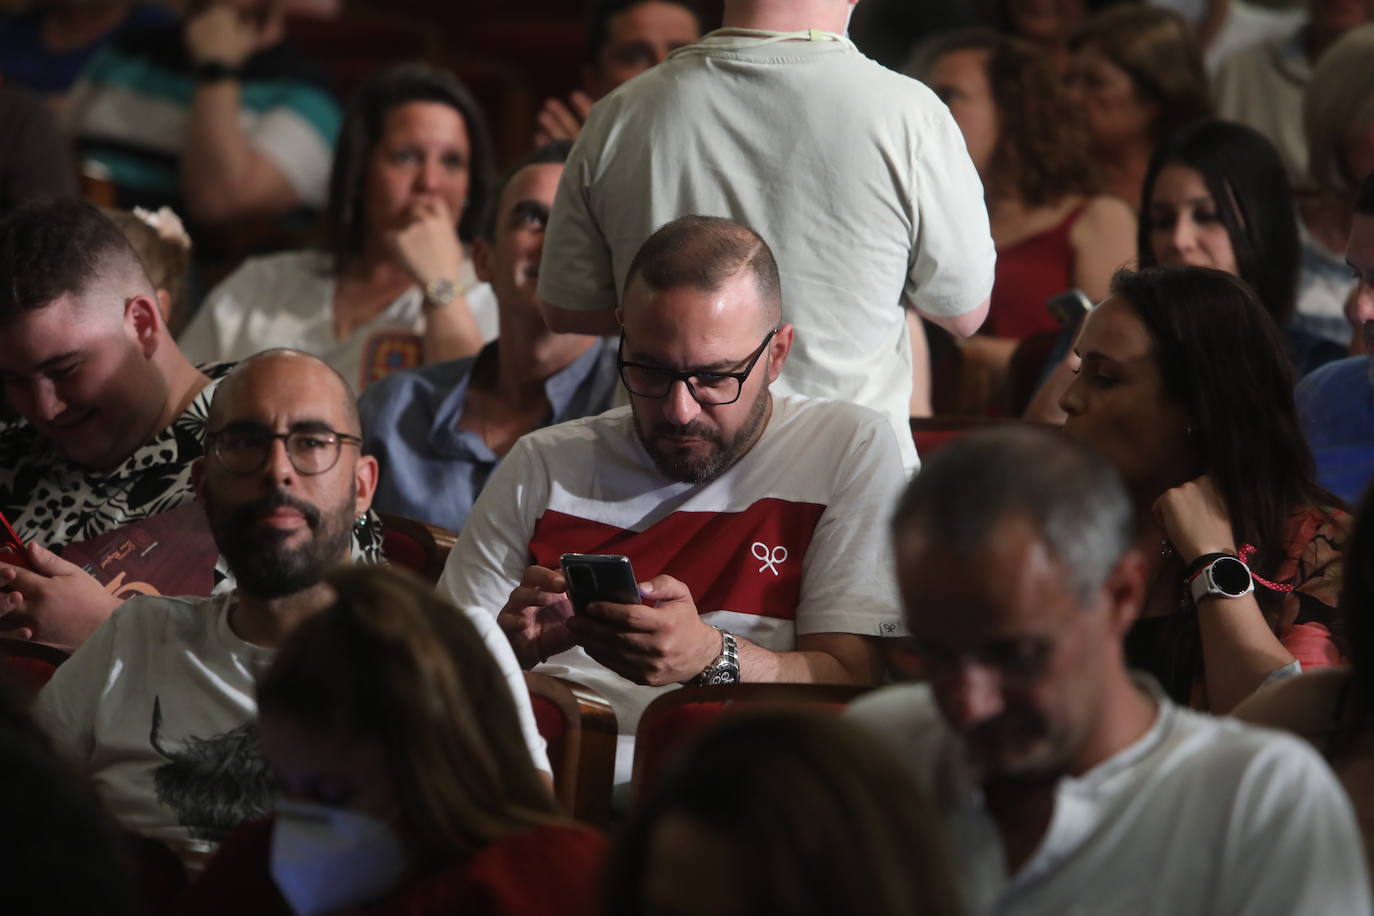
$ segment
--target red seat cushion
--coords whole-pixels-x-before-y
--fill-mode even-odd
[[[547,752],[553,775],[555,786],[560,786],[563,778],[562,763],[564,759],[568,724],[560,708],[553,700],[538,694],[530,693],[530,699],[538,731],[547,743]]]
[[[425,549],[411,537],[403,533],[387,528],[383,533],[383,555],[389,562],[422,576],[428,573],[427,555]]]

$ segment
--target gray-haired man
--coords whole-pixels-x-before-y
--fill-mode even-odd
[[[973,436],[939,453],[908,488],[893,519],[898,574],[910,630],[928,682],[881,691],[856,704],[851,715],[891,742],[947,818],[970,913],[1027,914],[1083,912],[1201,914],[1371,913],[1368,880],[1350,804],[1327,767],[1310,748],[1293,738],[1188,711],[1171,703],[1156,684],[1126,670],[1120,640],[1143,605],[1145,560],[1135,547],[1131,504],[1117,475],[1098,457],[1052,432],[1022,428]]]

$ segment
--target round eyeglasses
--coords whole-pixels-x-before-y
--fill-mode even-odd
[[[283,440],[290,463],[299,474],[309,476],[325,473],[337,464],[344,444],[362,445],[359,437],[325,428],[298,430],[287,433],[273,433],[268,428],[251,425],[230,425],[206,436],[209,451],[224,470],[237,476],[257,473],[266,464],[274,441]]]
[[[780,330],[780,326],[771,330],[740,371],[694,370],[679,371],[656,366],[625,361],[623,357],[624,337],[622,333],[617,356],[617,363],[622,382],[632,395],[659,400],[668,396],[675,382],[682,381],[699,404],[721,406],[733,403],[739,399],[743,385],[776,333]]]

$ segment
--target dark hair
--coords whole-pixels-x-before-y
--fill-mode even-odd
[[[1354,206],[1356,214],[1367,216],[1374,216],[1374,171],[1362,178],[1356,192]]]
[[[494,159],[486,120],[474,98],[452,73],[416,61],[392,66],[362,83],[349,101],[342,124],[331,171],[327,208],[328,244],[336,273],[361,252],[366,229],[363,208],[364,187],[370,158],[383,133],[387,112],[411,102],[434,102],[450,106],[462,116],[470,144],[468,203],[458,222],[457,233],[464,242],[471,242],[476,236],[490,190]]]
[[[1267,138],[1248,126],[1210,118],[1187,126],[1162,141],[1155,149],[1144,180],[1138,234],[1138,263],[1144,268],[1158,265],[1150,243],[1150,205],[1158,175],[1167,165],[1180,164],[1195,170],[1201,177],[1228,234],[1240,276],[1254,291],[1265,309],[1280,327],[1284,327],[1294,311],[1300,265],[1300,244],[1288,175],[1278,152]]]
[[[595,0],[590,7],[587,19],[587,60],[594,66],[598,64],[601,53],[609,40],[611,19],[625,11],[652,0]],[[693,16],[699,34],[704,30],[704,22],[702,12],[696,0],[656,0],[681,7]]]
[[[691,744],[619,836],[607,874],[606,913],[615,916],[641,913],[654,831],[668,817],[685,816],[738,852],[749,878],[740,889],[746,913],[797,916],[844,913],[884,916],[958,913],[961,909],[951,878],[954,873],[934,809],[918,789],[908,771],[869,733],[829,712],[773,709],[728,714]]]
[[[1140,95],[1156,104],[1160,111],[1152,129],[1157,142],[1181,126],[1212,114],[1210,88],[1199,47],[1189,24],[1174,11],[1133,3],[1100,11],[1072,39],[1069,46],[1076,50],[1087,44],[1096,44],[1107,59],[1127,73]]]
[[[777,263],[766,241],[752,229],[729,219],[696,215],[680,217],[659,228],[641,247],[632,261],[624,283],[627,291],[635,279],[642,279],[652,290],[659,291],[686,287],[713,293],[742,271],[748,269],[756,281],[766,318],[774,325],[781,322],[781,287]]]
[[[1285,560],[1287,516],[1307,506],[1323,510],[1340,504],[1340,500],[1316,485],[1314,461],[1298,420],[1293,393],[1294,379],[1282,332],[1243,281],[1221,270],[1190,267],[1120,270],[1112,280],[1111,293],[1129,305],[1148,331],[1165,396],[1185,410],[1193,430],[1190,441],[1202,472],[1211,475],[1224,498],[1238,546],[1247,543],[1257,547],[1250,565],[1260,575],[1272,577]],[[1262,588],[1255,596],[1271,627],[1276,629],[1282,596]]]
[[[572,148],[572,140],[553,140],[541,146],[504,173],[494,187],[489,197],[485,213],[481,222],[481,237],[489,242],[494,241],[498,222],[501,215],[499,211],[501,198],[510,182],[518,173],[531,166],[543,164],[565,164]]]
[[[506,679],[472,622],[415,576],[379,567],[342,568],[325,578],[337,597],[328,608],[298,625],[256,687],[259,715],[289,720],[310,734],[337,741],[371,742],[382,750],[408,836],[427,845],[415,851],[426,868],[442,867],[467,858],[500,837],[559,819],[552,796],[533,764]]]
[[[893,535],[899,540],[913,532],[937,537],[941,544],[956,552],[973,553],[983,548],[1001,520],[1019,517],[1030,522],[1047,548],[1072,579],[1075,595],[1086,601],[1102,583],[1136,537],[1134,507],[1116,470],[1095,452],[1057,431],[1028,426],[1010,426],[971,433],[954,442],[927,461],[902,494],[892,518]]]
[[[89,784],[63,760],[27,711],[19,693],[0,675],[0,792],[0,869],[0,900],[7,904],[5,911],[47,916],[83,913],[137,916],[145,911],[133,878],[137,867],[119,831],[102,810]]]
[[[104,276],[116,271],[140,277],[147,293],[153,292],[138,257],[120,230],[92,204],[72,197],[24,204],[0,219],[0,296],[0,326],[16,318],[20,312],[42,308],[67,294],[79,295]]]
[[[985,72],[998,113],[998,137],[989,168],[990,197],[1007,190],[1015,190],[1028,207],[1051,206],[1071,194],[1094,194],[1102,187],[1089,147],[1088,132],[1080,109],[1072,103],[1045,53],[1033,44],[986,29],[970,29],[954,33],[935,44],[927,59],[933,62],[943,55],[960,51],[982,51],[988,54]]]
[[[1013,17],[1011,7],[1014,0],[993,0],[990,10],[984,14],[984,21],[989,21],[992,27],[1000,32],[1011,35],[1017,35],[1016,24]],[[1084,0],[1084,4],[1087,14],[1091,15],[1102,10],[1125,3],[1137,2],[1134,0]],[[1063,36],[1066,40],[1071,36]]]

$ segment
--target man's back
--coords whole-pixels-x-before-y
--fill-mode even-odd
[[[1152,688],[1160,708],[1156,720],[1143,737],[1079,777],[1064,777],[1056,786],[1054,816],[1040,846],[1015,876],[1007,876],[1000,835],[960,754],[958,740],[946,726],[926,686],[901,686],[872,694],[853,705],[852,718],[884,738],[910,767],[947,820],[972,914],[1109,913],[1231,914],[1364,913],[1371,912],[1361,844],[1347,800],[1324,763],[1309,747],[1291,737],[1177,707]]]
[[[977,308],[990,292],[994,256],[978,179],[957,128],[944,105],[919,83],[877,66],[844,42],[831,40],[770,42],[716,33],[627,84],[597,104],[567,166],[546,241],[539,293],[555,306],[575,311],[615,306],[635,251],[658,226],[684,213],[730,216],[759,232],[777,252],[788,316],[800,330],[779,390],[844,399],[879,409],[904,431],[911,375],[911,357],[901,304],[904,294],[929,315],[959,315]],[[909,464],[915,460],[908,437],[898,437]]]

